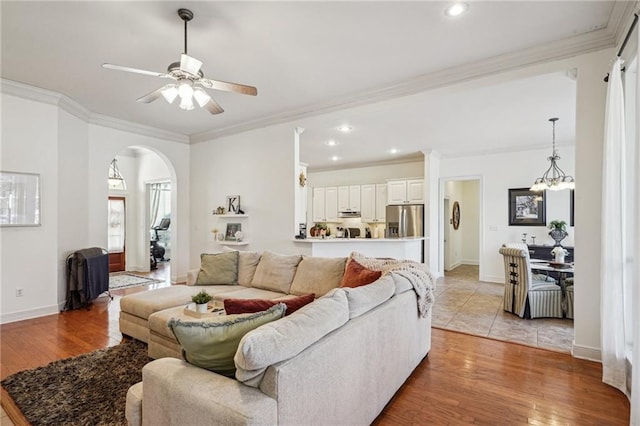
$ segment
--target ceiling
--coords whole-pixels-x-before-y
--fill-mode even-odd
[[[352,1],[332,2],[186,2],[152,1],[127,2],[105,1],[67,2],[1,1],[1,77],[64,94],[94,114],[104,115],[183,135],[196,142],[268,124],[291,121],[306,129],[301,138],[301,159],[314,168],[390,160],[389,149],[396,148],[400,157],[433,148],[448,156],[550,145],[550,116],[558,116],[558,143],[572,145],[575,113],[575,81],[562,72],[460,91],[432,89],[464,78],[464,72],[518,52],[548,51],[551,58],[554,46],[569,44],[578,52],[616,45],[630,12],[629,3],[588,1],[471,1],[468,14],[452,19],[443,14],[447,2]],[[210,91],[226,112],[214,116],[201,109],[185,112],[161,99],[146,105],[134,100],[166,83],[164,79],[103,69],[104,62],[163,72],[171,62],[178,61],[183,48],[183,24],[176,11],[184,6],[196,14],[189,24],[189,54],[203,61],[204,77],[257,86],[258,97]],[[354,128],[350,134],[337,133],[336,126],[347,123]],[[339,144],[331,149],[324,143],[333,137]],[[519,60],[526,65],[525,54]]]

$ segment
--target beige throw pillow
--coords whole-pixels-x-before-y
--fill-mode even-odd
[[[301,295],[311,293],[315,293],[317,298],[323,295],[333,288],[339,287],[343,276],[345,272],[345,265],[348,258],[332,258],[304,256],[298,267],[290,289],[290,294]]]
[[[226,253],[208,254],[201,254],[201,267],[196,281],[196,285],[236,285],[238,282],[238,252],[224,252]]]
[[[251,283],[252,287],[264,289],[278,292],[288,294],[295,274],[297,266],[301,260],[301,255],[282,255],[267,251],[265,251],[261,257]]]
[[[262,253],[253,251],[240,251],[228,248],[229,247],[223,247],[223,252],[238,252],[238,284],[244,286],[250,286]]]

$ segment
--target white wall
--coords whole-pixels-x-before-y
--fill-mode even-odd
[[[65,259],[69,253],[79,249],[94,246],[106,247],[107,199],[108,194],[107,173],[110,162],[122,149],[132,145],[145,146],[157,152],[172,168],[180,195],[176,195],[179,207],[176,213],[179,227],[187,231],[189,203],[189,145],[94,125],[58,106],[59,96],[33,87],[33,100],[2,93],[2,140],[0,169],[8,171],[20,171],[40,174],[42,197],[42,227],[0,228],[2,268],[0,273],[1,283],[0,322],[4,323],[58,312],[66,299]],[[172,259],[172,280],[185,280],[189,254],[188,233],[184,232],[177,238],[173,236],[174,246],[179,254]],[[15,288],[23,288],[24,297],[16,297]],[[148,233],[143,237],[148,245]]]
[[[173,282],[181,282],[186,280],[186,275],[189,265],[189,188],[190,182],[189,159],[189,145],[97,125],[89,124],[89,179],[90,183],[89,206],[89,237],[91,245],[106,246],[106,232],[107,210],[104,206],[108,195],[108,188],[105,171],[111,161],[119,152],[128,147],[137,147],[151,150],[161,158],[170,172],[172,185],[172,206],[176,206],[172,211],[171,239],[172,243],[171,278]],[[136,247],[146,247],[149,243],[149,232],[142,226],[137,226],[135,230],[137,243]],[[140,206],[144,197],[138,194],[137,216],[136,223],[142,223],[144,211]],[[144,270],[145,260],[137,259],[136,266]]]
[[[366,184],[385,183],[389,179],[423,178],[424,174],[424,161],[409,161],[411,162],[374,165],[366,167],[361,167],[323,171],[315,171],[309,168],[308,177],[308,184],[309,188],[318,187],[348,185],[359,185]]]
[[[554,243],[548,235],[549,229],[545,226],[509,226],[508,209],[509,202],[508,189],[529,187],[535,178],[549,166],[546,159],[550,153],[548,148],[523,152],[518,152],[446,159],[441,159],[441,180],[447,180],[471,175],[482,177],[483,183],[481,196],[483,201],[482,222],[480,226],[484,232],[483,242],[479,245],[480,279],[484,281],[497,282],[504,282],[502,258],[497,251],[504,242],[521,242],[523,232],[527,232],[527,243],[531,242],[531,235],[535,235],[537,244]],[[569,221],[569,191],[547,191],[547,222],[556,219]],[[561,166],[569,174],[574,174],[573,153],[570,147],[564,147],[560,149],[562,157]],[[569,237],[563,241],[564,245],[573,246],[574,228],[568,227]],[[451,198],[450,205],[455,201]],[[463,257],[460,252],[460,262]]]
[[[461,220],[459,228],[464,236],[462,243],[462,263],[470,265],[479,265],[480,225],[480,216],[479,218],[480,204],[479,194],[480,189],[479,180],[468,180],[461,181],[462,187]]]
[[[293,243],[295,219],[295,187],[298,181],[299,162],[294,153],[294,125],[284,124],[246,132],[191,146],[191,251],[190,263],[192,268],[200,267],[199,254],[221,251],[222,247],[213,241],[211,230],[215,227],[224,232],[226,223],[237,222],[242,224],[242,229],[249,244],[240,249],[261,251],[268,250],[280,253],[300,253],[306,251],[306,246]],[[222,218],[213,215],[212,210],[219,206],[225,206],[227,195],[240,195],[241,208],[249,217],[244,219]]]
[[[2,322],[14,321],[25,318],[55,313],[58,309],[58,288],[57,281],[59,264],[58,241],[58,173],[60,167],[58,163],[58,142],[59,122],[58,111],[55,106],[25,100],[14,96],[3,94],[1,101],[2,112],[0,169],[4,171],[35,173],[40,175],[41,193],[41,227],[0,227],[0,240],[2,265],[0,275],[1,300],[0,305]],[[24,297],[16,297],[16,288],[22,288]]]
[[[88,247],[87,237],[89,224],[87,196],[89,191],[88,168],[86,161],[88,154],[88,124],[64,110],[59,110],[58,156],[58,181],[56,185],[59,194],[58,199],[58,230],[57,241],[58,249],[57,258],[58,268],[57,291],[57,299],[60,309],[64,308],[66,300],[66,260],[67,256],[77,250]]]

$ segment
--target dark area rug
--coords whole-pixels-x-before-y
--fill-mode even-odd
[[[151,360],[147,354],[147,345],[136,340],[127,340],[118,345],[75,357],[53,362],[45,366],[16,373],[1,381],[1,385],[9,394],[25,416],[32,425],[126,425],[125,412],[126,394],[129,387],[142,380],[141,368]]]

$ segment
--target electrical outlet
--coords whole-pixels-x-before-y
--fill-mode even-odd
[[[16,288],[16,297],[23,297],[23,289],[21,288]]]

